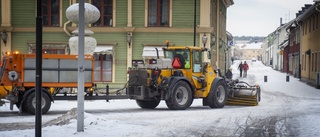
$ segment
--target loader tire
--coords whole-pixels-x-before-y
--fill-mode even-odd
[[[153,101],[147,100],[136,100],[136,104],[137,103],[139,107],[146,109],[153,109],[157,107],[159,105],[160,101],[161,100],[151,100]]]
[[[36,106],[36,95],[35,97],[36,93],[34,92],[30,93],[27,97],[26,95],[26,98],[22,105],[23,109],[24,110],[29,113],[34,114],[35,114]],[[42,110],[42,114],[43,114],[47,113],[51,106],[51,102],[50,98],[47,94],[43,93],[42,94],[41,102]]]
[[[210,108],[223,108],[225,106],[227,98],[227,89],[224,81],[221,80],[219,81],[214,85],[213,84],[208,95],[208,97],[204,98]]]
[[[166,104],[169,109],[174,110],[184,110],[188,108],[191,104],[193,100],[192,95],[191,89],[187,82],[183,81],[178,81],[173,87],[171,92],[167,93],[170,94],[168,99],[166,100]]]

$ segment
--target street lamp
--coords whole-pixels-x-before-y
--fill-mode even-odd
[[[127,36],[127,41],[129,45],[129,49],[130,48],[132,37],[130,33],[128,33]]]
[[[5,45],[6,46],[8,36],[6,32],[4,31],[0,33],[1,34],[1,38],[3,42]]]
[[[205,33],[202,37],[202,41],[204,45],[204,49],[207,41],[207,37]]]
[[[211,42],[212,46],[215,45],[216,39],[214,34],[212,34],[211,37]]]
[[[219,39],[219,48],[221,48],[223,44],[223,43],[222,39]]]

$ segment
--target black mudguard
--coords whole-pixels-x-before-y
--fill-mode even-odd
[[[194,88],[191,84],[190,80],[185,77],[170,77],[169,80],[168,84],[168,88],[166,89],[168,89],[165,95],[165,100],[169,99],[169,96],[172,91],[172,89],[175,84],[176,83],[181,80],[186,81],[189,85],[191,88],[193,94],[194,92]]]
[[[212,89],[213,87],[214,89],[214,87],[220,80],[224,81],[225,85],[226,84],[227,88],[226,91],[228,96],[229,94],[229,89],[225,81],[224,78],[220,77],[216,77],[213,81],[210,88],[210,92]]]

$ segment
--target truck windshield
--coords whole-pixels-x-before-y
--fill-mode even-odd
[[[0,71],[0,83],[2,79],[2,78],[5,68],[6,64],[8,59],[6,58],[4,58],[1,64]]]

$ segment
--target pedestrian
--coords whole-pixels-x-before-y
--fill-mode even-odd
[[[234,62],[234,57],[231,57],[232,65]]]
[[[247,72],[249,69],[249,67],[247,63],[246,62],[245,60],[244,63],[242,66],[244,73],[243,77],[246,78],[247,76]]]
[[[226,75],[225,75],[227,79],[230,79],[231,81],[232,77],[233,74],[232,73],[232,68],[230,67],[226,73]]]
[[[240,70],[240,78],[242,78],[242,65],[243,65],[241,61],[238,67],[238,70]]]

